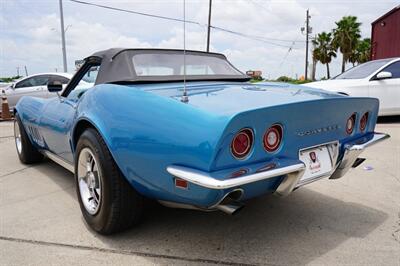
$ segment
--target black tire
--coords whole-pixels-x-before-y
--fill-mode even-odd
[[[142,215],[144,199],[128,182],[122,174],[111,155],[103,139],[96,130],[89,128],[83,132],[78,141],[76,149],[75,160],[75,174],[77,194],[81,210],[86,223],[94,230],[99,233],[106,235],[122,231],[129,228],[138,222]],[[101,186],[101,198],[97,213],[91,215],[86,208],[82,200],[79,184],[78,170],[79,156],[81,152],[84,148],[88,148],[94,156],[100,172],[99,179]]]
[[[30,164],[37,163],[43,160],[43,156],[31,142],[27,134],[19,116],[17,112],[15,116],[14,127],[14,134],[17,153],[19,158],[22,163],[26,164]],[[17,139],[17,126],[18,126],[20,134],[20,139],[21,149],[18,148]]]

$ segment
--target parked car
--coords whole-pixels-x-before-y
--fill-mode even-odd
[[[388,58],[390,59],[385,59],[370,61],[352,68],[345,72],[329,80],[309,83],[305,86],[319,88],[340,93],[345,95],[356,96],[367,96],[377,98],[380,100],[379,115],[381,116],[400,115],[400,58]]]
[[[388,137],[385,133],[374,133],[379,103],[377,99],[364,97],[349,97],[313,88],[273,83],[250,83],[248,77],[233,66],[222,54],[193,51],[150,49],[109,49],[89,56],[62,93],[61,98],[45,99],[24,96],[16,106],[15,135],[16,150],[21,161],[26,164],[40,162],[45,155],[75,174],[78,199],[85,221],[96,231],[102,234],[110,234],[127,228],[138,221],[142,213],[145,197],[157,200],[165,206],[203,210],[220,210],[233,215],[244,206],[242,201],[268,193],[285,196],[302,186],[323,178],[339,179],[352,167],[358,166],[363,160],[357,157],[365,148]],[[94,87],[82,89],[77,87],[89,72],[96,79]],[[56,82],[47,84],[50,92],[62,91],[62,86]]]
[[[7,87],[3,89],[8,99],[10,110],[11,112],[16,105],[19,99],[23,96],[31,96],[44,98],[48,98],[55,97],[56,93],[49,92],[47,89],[47,85],[49,81],[58,81],[65,86],[69,81],[72,77],[72,75],[67,73],[42,73],[29,76],[21,79],[13,83]]]
[[[11,85],[9,82],[6,82],[2,80],[0,80],[0,88],[7,87]]]

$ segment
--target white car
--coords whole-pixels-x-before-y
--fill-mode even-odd
[[[385,59],[370,61],[352,68],[345,72],[329,80],[309,83],[303,86],[318,88],[351,96],[366,96],[378,98],[380,102],[379,115],[381,116],[400,115],[400,58],[388,58],[390,59]]]
[[[16,81],[6,88],[2,88],[7,97],[9,105],[10,111],[12,112],[19,99],[23,96],[32,96],[44,98],[48,98],[58,96],[54,93],[50,93],[47,88],[48,81],[58,81],[62,83],[65,88],[69,81],[72,77],[72,75],[67,73],[41,73],[29,76],[28,76]]]
[[[0,80],[0,88],[7,87],[11,85],[11,83],[5,82]]]

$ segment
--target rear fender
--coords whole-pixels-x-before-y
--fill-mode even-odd
[[[86,120],[93,124],[103,137],[114,159],[124,176],[138,191],[147,196],[171,201],[171,195],[179,195],[173,184],[173,177],[166,172],[167,166],[173,164],[182,164],[206,171],[209,171],[216,153],[216,147],[226,126],[229,121],[228,117],[217,116],[176,100],[159,96],[155,94],[142,91],[132,87],[105,84],[99,85],[84,94],[78,107],[78,121]],[[201,195],[198,197],[207,198],[207,196]]]

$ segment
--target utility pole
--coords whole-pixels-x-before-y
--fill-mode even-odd
[[[24,67],[25,71],[25,75],[28,76],[28,73],[26,65]]]
[[[17,75],[19,78],[19,67],[16,67],[17,71]]]
[[[65,37],[64,22],[63,11],[63,7],[62,0],[59,0],[60,15],[61,31],[62,46],[63,60],[63,64],[64,72],[67,72],[67,63],[66,52]]]
[[[306,30],[305,28],[306,36],[306,50],[305,67],[305,80],[307,80],[308,72],[308,55],[309,37],[309,29],[310,31],[309,24],[310,15],[309,17],[309,11],[307,8],[306,15]]]
[[[316,66],[317,62],[315,56],[314,58],[314,53],[312,53],[312,67],[311,80],[314,81],[315,81],[316,70]],[[313,49],[312,47],[313,52],[315,49],[315,42],[313,42],[312,45]],[[316,35],[312,38],[310,39],[315,40],[317,39]]]
[[[210,41],[210,37],[211,21],[211,14],[212,0],[209,0],[209,8],[208,23],[207,40],[207,47],[206,51],[209,52]]]

